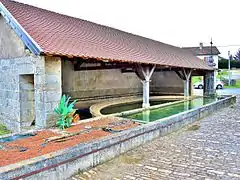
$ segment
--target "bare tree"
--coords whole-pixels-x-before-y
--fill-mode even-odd
[[[240,49],[239,49],[234,57],[235,60],[240,60]]]

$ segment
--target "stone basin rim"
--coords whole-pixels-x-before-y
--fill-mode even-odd
[[[99,103],[93,105],[89,108],[91,113],[93,117],[104,116],[106,115],[104,114],[102,114],[101,111],[103,109],[111,106],[125,104],[137,102],[141,102],[142,101],[142,97],[123,97],[125,98],[120,98],[113,100],[109,100]],[[175,100],[177,101],[184,100],[184,96],[152,96],[151,95],[150,100],[154,100],[158,101],[163,100]],[[113,115],[118,114],[119,113],[113,113],[115,114]],[[122,112],[118,112],[120,113]]]

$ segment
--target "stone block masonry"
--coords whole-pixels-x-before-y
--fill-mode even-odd
[[[26,47],[21,40],[16,34],[7,24],[2,16],[0,14],[0,82],[0,123],[6,125],[8,129],[14,132],[17,132],[29,129],[30,125],[35,123],[35,128],[43,128],[52,126],[55,122],[55,118],[53,115],[53,109],[58,102],[62,94],[61,85],[62,85],[61,78],[61,59],[56,57],[48,57],[32,56],[30,52],[26,51]]]
[[[42,126],[47,127],[51,127],[55,125],[57,120],[55,115],[53,113],[54,108],[57,106],[62,95],[62,66],[61,58],[53,57],[45,57],[45,84],[44,97],[45,111],[46,119],[45,123],[47,123]]]
[[[57,104],[61,96],[61,62],[60,58],[54,58],[31,56],[24,56],[26,57],[7,59],[0,59],[0,64],[0,123],[6,125],[9,130],[16,132],[23,131],[35,122],[35,128],[43,128],[51,126],[55,123],[55,119],[53,115],[53,109]],[[31,99],[30,101],[27,101],[26,98]],[[31,91],[28,89],[31,87]],[[47,103],[51,102],[50,105]]]
[[[99,99],[103,97],[121,97],[141,95],[143,93],[142,84],[140,80],[135,73],[122,73],[120,69],[112,69],[80,71],[74,71],[73,66],[71,62],[63,59],[62,64],[62,73],[63,93],[69,95],[73,98],[82,99]],[[150,87],[150,94],[183,94],[183,83],[181,79],[177,76],[175,72],[167,71],[165,72],[154,72],[151,80]],[[85,64],[85,66],[91,66],[91,64]]]
[[[8,26],[3,17],[0,13],[0,59],[5,59],[14,58],[23,57],[26,55],[24,51],[25,49],[25,47],[23,43],[18,37],[16,33]]]
[[[0,62],[0,72],[1,70],[0,79],[0,122],[7,126],[7,128],[14,132],[17,132],[21,130],[21,121],[20,116],[21,112],[20,105],[21,107],[20,101],[21,103],[20,94],[20,86],[19,88],[20,80],[20,75],[30,75],[30,74],[34,75],[36,67],[42,70],[40,71],[44,71],[44,59],[29,56],[29,57],[16,58],[12,59],[1,59]],[[42,83],[44,83],[44,80],[42,80],[38,77],[37,79]],[[41,74],[36,75],[41,77]],[[36,83],[38,83],[39,84],[40,83],[36,81]]]

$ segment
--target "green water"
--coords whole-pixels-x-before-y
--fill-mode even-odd
[[[135,109],[142,108],[142,101],[138,102],[135,102],[131,103],[121,104],[109,106],[105,108],[104,107],[101,111],[101,113],[105,115],[110,114],[112,114],[126,111]],[[150,101],[150,104],[151,106],[165,103],[176,101],[177,100],[160,100],[158,101]]]
[[[202,98],[198,98],[193,100],[182,102],[174,105],[170,105],[165,107],[160,108],[146,111],[126,116],[126,118],[134,119],[147,122],[151,122],[157,120],[170,116],[183,112],[189,110],[198,108],[203,106],[204,105],[217,101],[217,98],[203,97]]]

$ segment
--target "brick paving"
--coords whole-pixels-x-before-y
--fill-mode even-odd
[[[212,115],[199,121],[194,124],[168,136],[158,138],[153,141],[135,149],[130,151],[123,155],[108,162],[98,166],[86,172],[80,173],[72,177],[73,180],[116,180],[120,179],[127,180],[151,180],[168,180],[175,179],[179,180],[202,179],[236,179],[240,180],[240,97],[239,95],[237,104],[216,112]]]

